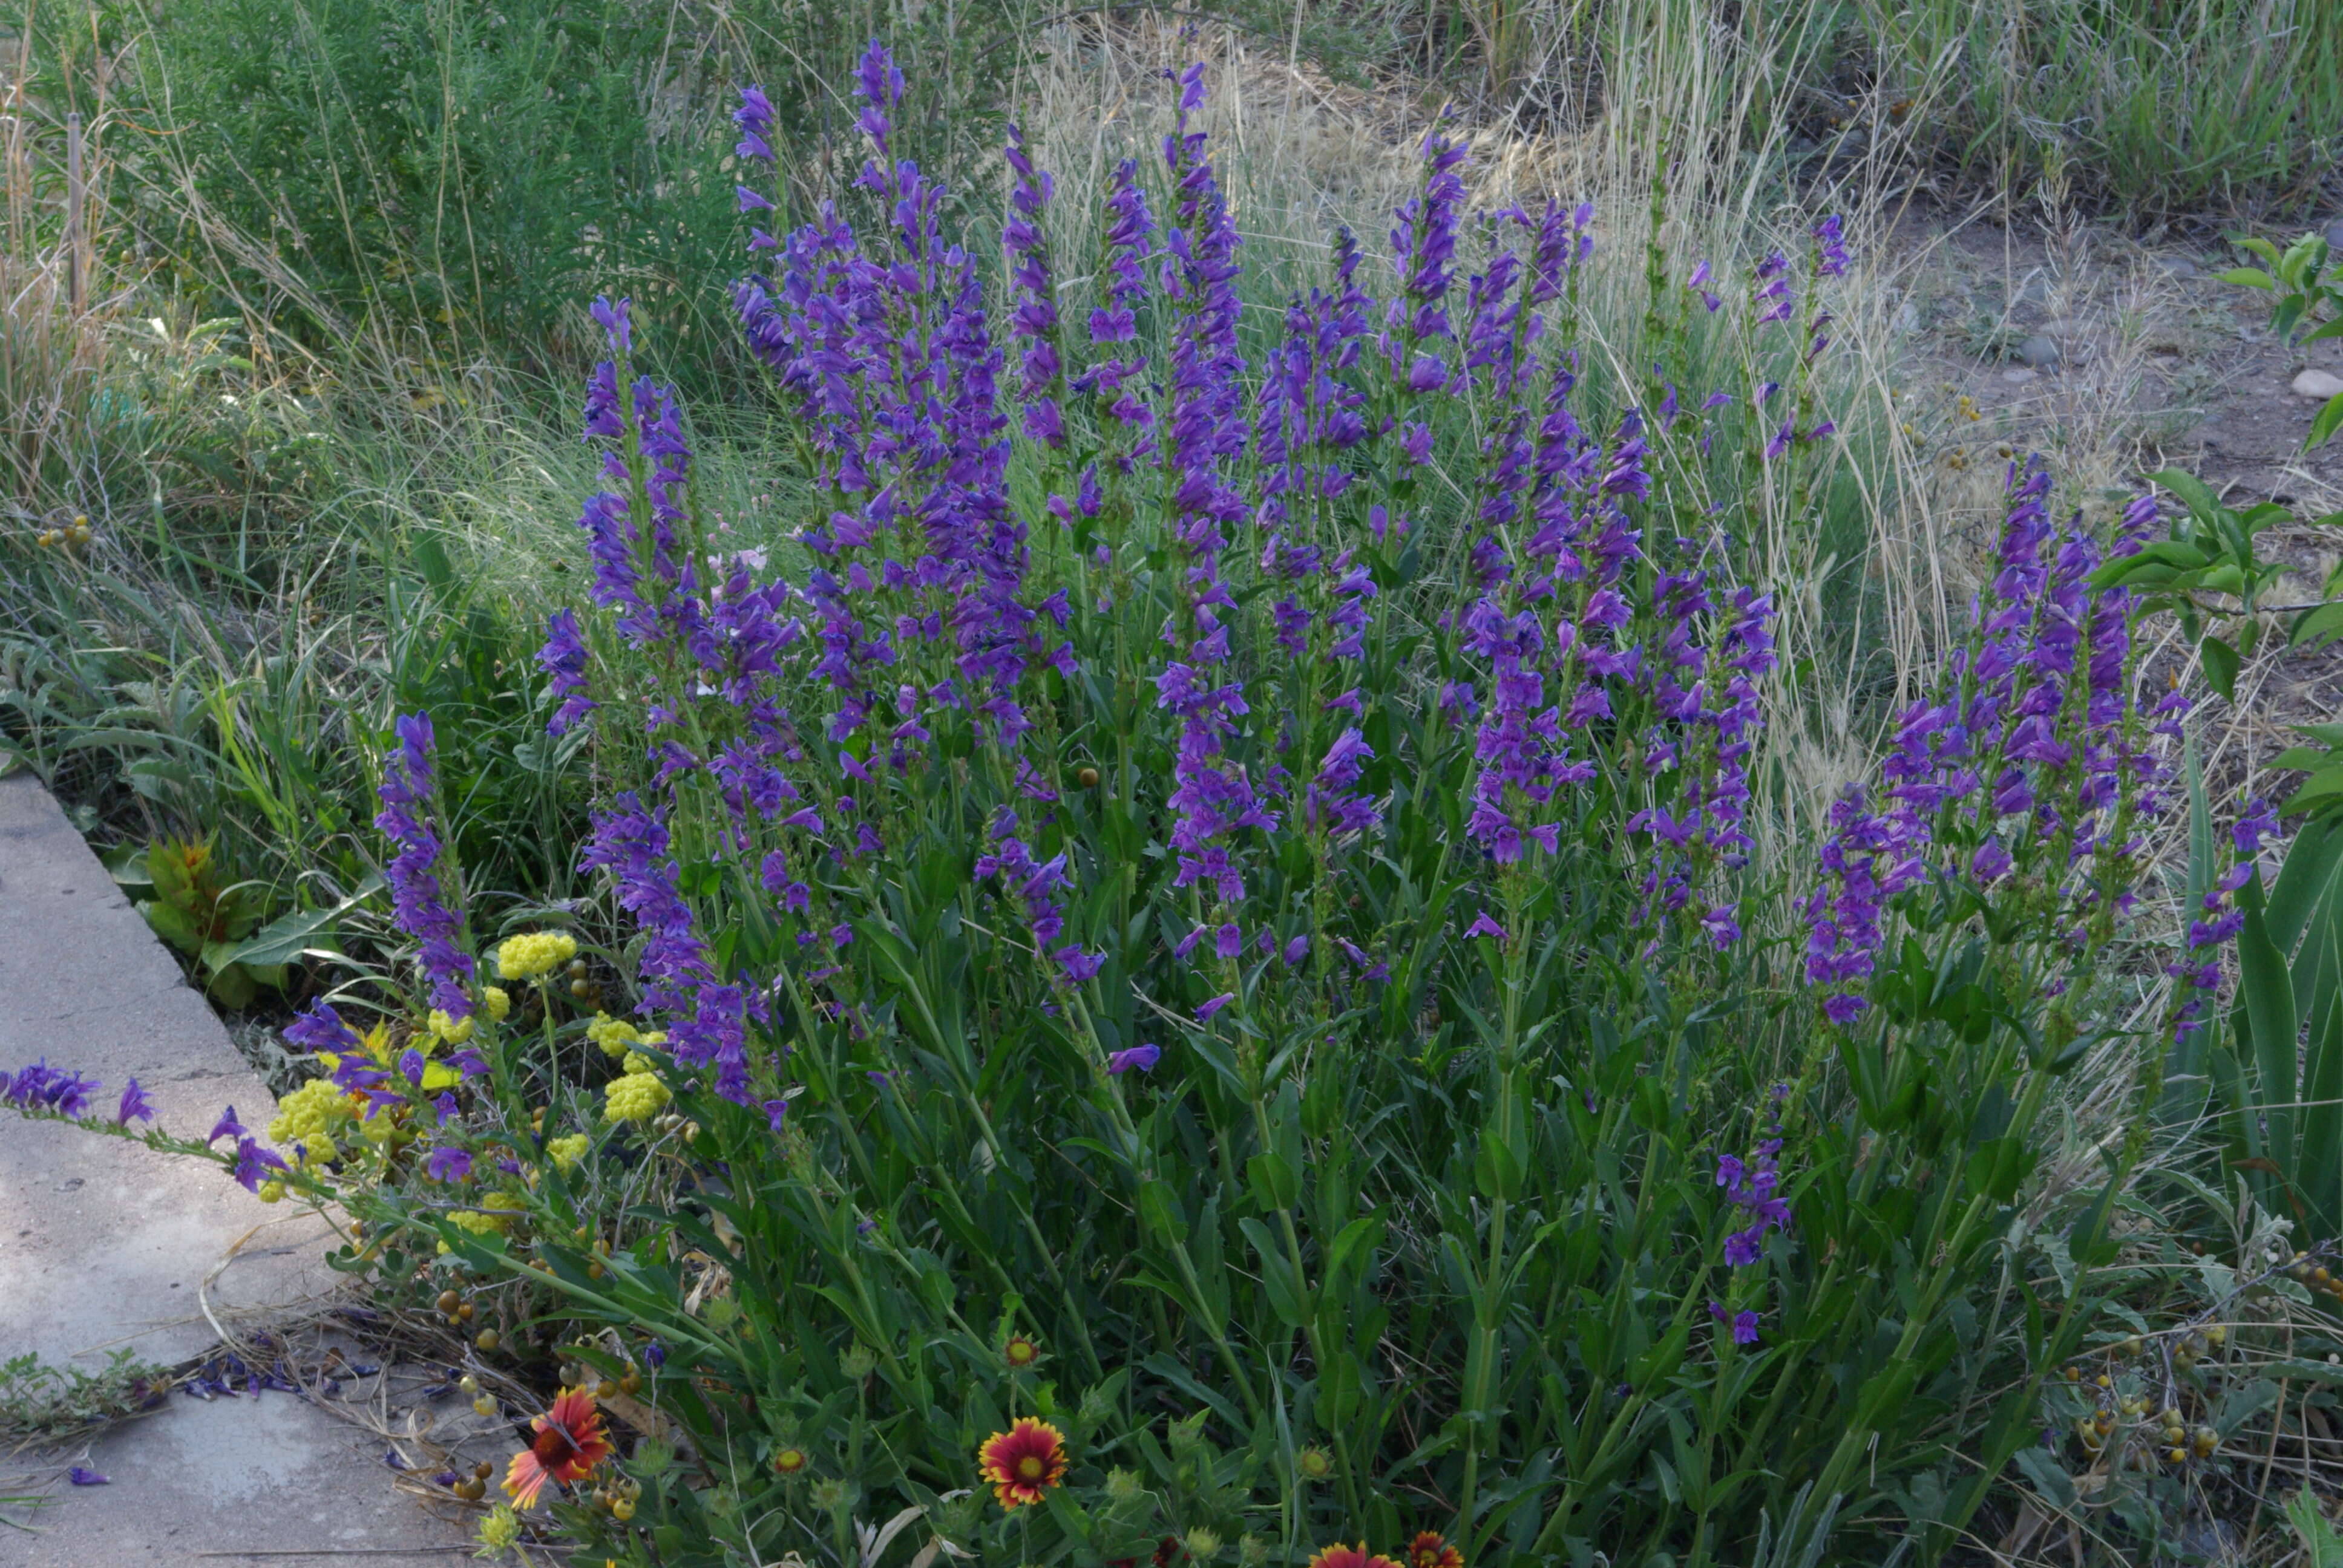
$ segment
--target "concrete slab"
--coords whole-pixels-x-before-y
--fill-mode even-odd
[[[205,1402],[174,1395],[164,1409],[112,1431],[72,1460],[110,1478],[105,1486],[74,1487],[45,1474],[46,1501],[37,1508],[7,1510],[17,1527],[0,1525],[0,1568],[192,1568],[199,1563],[254,1568],[346,1568],[353,1563],[417,1563],[459,1562],[469,1533],[463,1523],[431,1514],[398,1489],[398,1475],[382,1460],[387,1444],[294,1394],[272,1392]]]
[[[35,779],[20,774],[0,779],[0,1070],[14,1070],[38,1058],[104,1080],[107,1107],[127,1077],[136,1075],[165,1127],[200,1137],[231,1102],[247,1125],[266,1125],[275,1101],[236,1050],[217,1020]],[[284,1219],[285,1211],[260,1204],[215,1170],[59,1124],[29,1122],[0,1114],[0,1357],[34,1352],[53,1362],[94,1365],[111,1349],[168,1363],[197,1353],[216,1339],[195,1301],[208,1271],[256,1227]],[[221,1302],[271,1306],[329,1286],[333,1277],[318,1264],[318,1226],[275,1226],[252,1238],[216,1287]]]

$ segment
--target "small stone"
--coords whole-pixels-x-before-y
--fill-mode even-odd
[[[2013,357],[2021,364],[2036,368],[2046,368],[2058,365],[2061,356],[2059,346],[2054,338],[2046,335],[2038,334],[2026,338],[2018,346]]]
[[[2323,402],[2343,393],[2343,377],[2318,368],[2306,368],[2293,379],[2290,388],[2295,397]]]
[[[2343,249],[2343,218],[2339,218],[2327,225],[2323,235],[2331,248]]]
[[[2002,378],[2005,382],[2015,385],[2021,385],[2032,382],[2036,378],[2036,373],[2033,369],[2013,368],[2004,372]]]
[[[2197,264],[2187,257],[2175,256],[2160,256],[2155,258],[2155,265],[2167,276],[2177,280],[2192,279],[2200,276],[2200,270]]]

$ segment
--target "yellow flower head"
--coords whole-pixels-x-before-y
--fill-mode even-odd
[[[641,1037],[629,1023],[611,1017],[605,1012],[598,1012],[587,1028],[588,1038],[608,1056],[621,1057],[633,1046],[640,1042]]]
[[[357,1119],[357,1112],[347,1094],[329,1078],[317,1078],[302,1084],[278,1102],[278,1114],[266,1128],[269,1140],[277,1145],[323,1132],[338,1124]]]
[[[509,1014],[511,1004],[509,994],[502,988],[491,986],[484,988],[482,998],[485,1009],[493,1021],[502,1022]]]
[[[300,1135],[284,1148],[289,1164],[293,1170],[316,1170],[329,1164],[340,1158],[340,1153],[332,1138],[321,1131],[310,1131]]]
[[[569,962],[577,955],[578,944],[574,937],[561,931],[539,931],[510,937],[499,945],[496,957],[499,979],[521,980],[538,979]]]
[[[606,1120],[612,1121],[642,1121],[658,1113],[670,1101],[669,1091],[656,1075],[649,1072],[633,1072],[615,1080],[606,1086]]]
[[[649,1073],[655,1071],[655,1063],[639,1051],[630,1050],[626,1053],[622,1065],[622,1072],[630,1075]]]
[[[286,1194],[286,1187],[281,1180],[273,1178],[262,1182],[256,1190],[256,1195],[263,1203],[275,1203],[282,1201]]]
[[[516,1194],[499,1191],[488,1194],[481,1201],[480,1210],[490,1211],[458,1211],[450,1216],[457,1225],[476,1234],[508,1231],[512,1214],[525,1208],[524,1200]]]
[[[590,1137],[583,1132],[573,1135],[548,1140],[545,1147],[546,1152],[564,1176],[569,1174],[585,1156],[590,1145]]]
[[[428,1022],[431,1031],[439,1039],[452,1044],[462,1044],[471,1039],[477,1020],[469,1014],[460,1020],[453,1018],[444,1010],[436,1009],[429,1013]]]

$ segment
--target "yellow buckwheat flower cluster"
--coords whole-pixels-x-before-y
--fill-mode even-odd
[[[618,1058],[640,1041],[641,1037],[632,1025],[621,1020],[612,1018],[606,1012],[598,1012],[587,1028],[588,1038],[607,1055]]]
[[[648,1071],[630,1072],[606,1085],[606,1120],[613,1121],[641,1121],[656,1114],[670,1101],[669,1091],[658,1077]]]
[[[304,1133],[288,1144],[281,1145],[283,1154],[290,1167],[296,1171],[321,1168],[340,1158],[340,1152],[332,1138],[322,1131],[312,1131]]]
[[[639,1032],[631,1024],[598,1011],[587,1029],[588,1038],[607,1055],[614,1058],[625,1056],[636,1046],[661,1047],[665,1045],[668,1037],[664,1031]],[[628,1067],[630,1072],[638,1070]]]
[[[477,1234],[508,1231],[511,1214],[525,1208],[525,1202],[518,1195],[507,1192],[491,1192],[481,1201],[481,1210],[493,1211],[458,1211],[451,1217],[459,1227]]]
[[[655,1071],[655,1063],[649,1058],[637,1051],[628,1050],[621,1065],[623,1073],[630,1075],[648,1074]]]
[[[514,936],[501,942],[496,955],[499,979],[522,980],[537,979],[569,962],[578,953],[577,940],[566,932],[542,931]]]
[[[463,1044],[470,1039],[475,1028],[475,1019],[469,1014],[458,1020],[442,1010],[434,1009],[429,1014],[428,1022],[431,1031],[441,1040],[452,1044]]]
[[[506,1020],[509,1013],[511,1005],[509,994],[501,988],[491,986],[484,988],[482,998],[485,1008],[492,1020],[500,1022]]]
[[[267,1136],[272,1143],[282,1145],[297,1139],[311,1139],[341,1123],[355,1119],[356,1113],[346,1093],[329,1078],[316,1078],[305,1083],[279,1101],[277,1116],[267,1125]]]
[[[569,1174],[585,1156],[590,1145],[590,1137],[583,1133],[548,1140],[544,1150],[564,1176]]]

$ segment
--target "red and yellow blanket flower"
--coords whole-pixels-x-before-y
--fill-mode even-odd
[[[573,1483],[584,1478],[613,1452],[592,1393],[581,1388],[564,1391],[548,1413],[535,1418],[531,1425],[537,1435],[529,1447],[513,1455],[502,1485],[518,1508],[530,1508],[548,1478]]]
[[[1338,1542],[1322,1547],[1310,1559],[1308,1568],[1400,1568],[1390,1558],[1379,1553],[1370,1553],[1363,1542],[1354,1546]]]
[[[1041,1502],[1048,1489],[1061,1484],[1070,1462],[1060,1430],[1033,1417],[1020,1417],[1007,1432],[995,1432],[981,1444],[978,1454],[980,1474],[990,1485],[1004,1510]]]
[[[1414,1535],[1408,1553],[1408,1568],[1463,1568],[1463,1561],[1460,1551],[1438,1532],[1423,1531]]]

